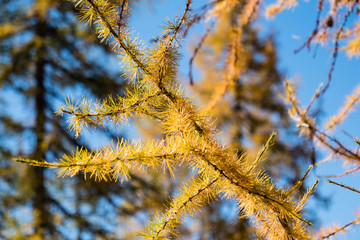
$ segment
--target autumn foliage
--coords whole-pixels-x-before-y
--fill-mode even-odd
[[[112,96],[93,102],[88,99],[76,100],[67,99],[66,104],[58,110],[57,114],[69,118],[69,126],[79,137],[84,129],[108,128],[131,123],[135,119],[144,119],[161,127],[161,139],[128,141],[121,139],[95,151],[79,147],[74,153],[66,153],[56,162],[49,162],[42,159],[15,159],[34,166],[56,168],[60,176],[74,176],[82,173],[84,177],[102,181],[132,181],[131,173],[146,173],[153,169],[162,173],[165,168],[172,176],[176,176],[176,169],[184,165],[193,170],[192,178],[185,181],[169,203],[165,212],[156,215],[140,234],[146,239],[167,239],[176,235],[178,226],[188,216],[196,216],[200,208],[218,199],[227,198],[235,201],[240,213],[252,224],[258,237],[269,239],[311,239],[314,234],[304,208],[307,201],[315,190],[318,181],[313,182],[310,188],[304,190],[303,183],[314,165],[310,165],[289,187],[278,187],[263,168],[276,142],[276,134],[267,132],[269,140],[264,140],[264,134],[253,135],[258,148],[256,154],[248,154],[238,146],[225,144],[219,140],[222,136],[216,121],[227,121],[218,106],[231,99],[241,99],[252,103],[248,105],[238,105],[238,110],[257,120],[260,115],[244,109],[253,104],[269,111],[277,111],[285,115],[286,111],[276,101],[271,105],[257,97],[255,93],[273,96],[277,89],[270,88],[281,80],[270,63],[265,61],[257,68],[253,66],[256,62],[244,46],[254,40],[256,33],[250,26],[256,20],[264,5],[268,16],[273,16],[295,5],[297,1],[280,0],[269,6],[258,0],[244,1],[226,0],[207,3],[198,11],[192,8],[192,0],[184,1],[183,11],[179,16],[170,18],[163,26],[163,35],[159,37],[149,46],[136,36],[128,25],[128,19],[133,13],[130,0],[113,1],[101,0],[71,0],[79,11],[81,20],[94,25],[99,39],[110,46],[115,54],[119,56],[123,71],[130,85],[124,95]],[[360,156],[357,152],[346,146],[327,132],[337,127],[349,114],[360,99],[359,87],[349,96],[343,108],[330,119],[325,129],[321,129],[310,114],[312,105],[329,87],[339,51],[345,51],[351,57],[360,54],[359,22],[345,30],[345,25],[351,15],[360,9],[357,1],[331,1],[328,13],[324,13],[327,8],[325,1],[319,0],[315,29],[299,50],[314,43],[326,44],[333,41],[335,45],[329,75],[324,86],[320,86],[309,106],[303,107],[298,100],[293,83],[285,79],[283,97],[288,104],[290,117],[295,121],[301,135],[319,144],[346,161],[359,162]],[[212,19],[213,23],[195,48],[190,67],[195,63],[202,67],[210,62],[214,68],[208,72],[209,76],[201,84],[193,87],[193,95],[199,94],[215,82],[217,87],[207,95],[199,96],[207,99],[207,104],[195,104],[193,98],[187,95],[177,78],[182,40],[193,26],[205,19]],[[247,71],[251,66],[258,73],[263,69],[273,73],[266,88],[261,89],[265,82],[257,83]],[[272,41],[270,37],[264,45],[258,44],[258,50],[268,59],[275,58]],[[220,51],[206,55],[201,49],[212,43]],[[240,84],[252,90],[254,94],[249,96],[242,92]],[[339,228],[327,232],[320,237],[325,238],[345,228]],[[225,63],[220,71],[213,71],[218,61]],[[338,44],[342,39],[349,42],[343,47]],[[242,82],[237,80],[241,77],[251,80]],[[196,54],[202,54],[203,64]],[[191,83],[196,85],[193,78],[190,72]],[[264,122],[274,127],[273,121]],[[222,24],[220,28],[215,29],[216,24]],[[232,132],[238,139],[243,137]],[[248,61],[239,61],[242,56]],[[224,36],[219,44],[219,36]]]

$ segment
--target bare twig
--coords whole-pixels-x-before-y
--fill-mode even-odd
[[[353,221],[347,224],[342,227],[337,229],[329,234],[326,235],[320,238],[321,239],[327,239],[333,236],[339,232],[344,230],[348,227],[357,223],[360,222],[360,218],[358,218]]]
[[[325,93],[329,86],[332,78],[332,74],[334,70],[335,64],[337,59],[339,48],[339,41],[341,33],[342,33],[346,23],[347,23],[347,21],[353,11],[358,4],[358,1],[354,1],[350,9],[346,14],[345,16],[342,24],[336,35],[335,40],[335,48],[332,57],[332,61],[330,69],[328,74],[328,78],[327,82],[325,86],[320,93],[319,96]]]
[[[324,176],[320,176],[320,178],[337,178],[342,177],[346,175],[354,173],[360,170],[360,167],[356,167],[356,168],[349,170],[337,175],[330,175]]]
[[[192,85],[194,84],[192,71],[193,67],[193,62],[197,54],[201,48],[205,40],[211,31],[213,24],[206,30],[206,31],[202,37],[200,41],[196,47],[193,52],[193,54],[189,62],[189,74],[190,85]]]
[[[330,183],[334,184],[347,189],[360,194],[360,191],[352,187],[339,183],[332,181],[328,179],[327,181]]]

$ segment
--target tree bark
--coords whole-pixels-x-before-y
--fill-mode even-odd
[[[36,83],[35,104],[36,113],[35,126],[36,142],[33,154],[33,158],[37,160],[44,160],[46,157],[47,144],[45,138],[46,131],[45,127],[46,121],[46,112],[45,114],[46,103],[45,94],[46,92],[44,84],[45,78],[46,56],[46,50],[43,42],[46,34],[46,22],[39,17],[35,33],[36,41],[39,41],[39,46],[37,50],[35,64],[35,79]],[[47,207],[47,192],[45,186],[44,168],[31,167],[29,170],[32,177],[31,181],[32,191],[34,195],[33,202],[33,211],[35,236],[39,239],[44,239],[45,235],[52,234],[53,230],[52,224],[51,224],[49,211]]]

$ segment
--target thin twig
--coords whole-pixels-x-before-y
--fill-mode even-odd
[[[131,110],[131,109],[136,107],[140,105],[150,99],[158,96],[161,94],[159,90],[158,92],[155,93],[143,98],[138,100],[134,103],[130,105],[113,111],[109,111],[105,113],[84,113],[80,111],[72,110],[70,111],[63,108],[59,110],[63,113],[66,113],[72,115],[83,118],[90,117],[105,117],[122,114]]]
[[[97,162],[95,163],[91,162],[91,159],[84,163],[85,162],[72,162],[70,163],[65,161],[52,163],[51,162],[34,160],[31,159],[15,158],[14,161],[22,163],[27,163],[33,166],[42,167],[56,168],[79,167],[86,168],[91,167],[102,166],[106,164],[111,164],[115,163],[119,161],[126,162],[131,162],[135,160],[141,160],[144,162],[143,160],[148,159],[165,159],[174,158],[182,155],[184,154],[178,153],[173,153],[171,154],[166,154],[150,155],[139,157],[138,156],[134,157],[129,157],[125,158],[121,156],[119,156],[115,158],[110,160],[106,159],[103,160],[105,161]]]
[[[200,41],[194,50],[193,54],[189,62],[189,74],[190,85],[192,85],[194,84],[192,71],[193,67],[193,62],[197,54],[201,48],[205,40],[211,31],[212,26],[208,28],[207,28],[206,32],[205,32]]]
[[[252,19],[256,12],[258,7],[259,7],[261,0],[257,0],[254,5],[248,17],[247,18],[245,23],[244,26],[248,26],[251,22]]]
[[[306,45],[309,51],[310,49],[310,44],[313,39],[317,34],[319,30],[320,21],[320,17],[323,9],[323,0],[319,0],[318,9],[316,20],[315,28],[310,36],[300,47],[295,50],[294,51],[295,54],[299,52],[300,52]]]
[[[334,157],[338,154],[337,153],[333,153],[331,154],[322,160],[317,162],[315,165],[318,166],[325,163],[329,161]]]
[[[337,175],[333,175],[321,176],[318,177],[322,178],[337,178],[342,177],[346,175],[354,173],[360,170],[360,167],[356,167],[356,168],[349,170]]]
[[[327,181],[330,183],[334,184],[347,189],[360,194],[360,191],[352,187],[339,183],[332,181],[328,179]]]
[[[332,74],[334,70],[335,64],[337,59],[339,48],[339,41],[341,33],[342,33],[346,23],[347,23],[347,21],[353,11],[358,4],[358,1],[354,1],[350,9],[346,14],[345,16],[342,24],[336,35],[335,40],[335,48],[332,57],[332,61],[330,69],[328,74],[328,78],[327,82],[325,86],[320,93],[319,96],[325,93],[329,86],[332,78]]]
[[[121,48],[130,56],[131,56],[132,60],[137,64],[140,69],[144,71],[147,75],[150,75],[150,73],[147,69],[146,65],[140,61],[140,59],[126,46],[125,42],[121,39],[120,35],[117,34],[109,22],[97,6],[93,1],[94,0],[86,0],[97,13],[98,15],[105,23],[110,32],[118,42],[119,43]]]
[[[360,222],[360,218],[358,218],[351,222],[338,229],[337,229],[331,233],[320,238],[321,239],[326,239],[331,237],[332,236],[333,236],[339,232],[344,230],[348,227],[357,223]]]
[[[156,235],[151,238],[154,239],[158,239],[159,236],[162,231],[166,229],[166,227],[171,221],[175,219],[181,210],[181,209],[187,207],[185,206],[194,200],[194,199],[207,189],[208,189],[220,179],[220,177],[217,177],[205,186],[197,190],[197,192],[189,197],[186,201],[184,201],[180,207],[172,212],[170,217],[166,220],[162,226],[155,234]]]

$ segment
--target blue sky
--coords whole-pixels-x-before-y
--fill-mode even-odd
[[[271,33],[275,33],[275,39],[278,47],[279,61],[279,67],[289,78],[299,80],[297,87],[299,97],[304,106],[308,104],[312,96],[321,83],[326,83],[328,73],[330,68],[333,45],[329,44],[318,48],[316,58],[313,51],[309,52],[305,49],[296,55],[292,52],[301,45],[311,33],[315,25],[317,1],[301,1],[297,7],[286,11],[280,14],[273,19],[268,19],[261,17],[257,25],[264,36]],[[324,123],[328,117],[334,115],[343,104],[346,97],[360,82],[360,68],[359,59],[349,59],[344,53],[340,53],[336,63],[330,88],[317,104],[323,109],[320,119],[320,123]],[[319,192],[332,198],[329,208],[324,208],[312,200],[308,205],[316,210],[321,221],[326,225],[337,223],[341,226],[355,219],[353,212],[359,208],[360,195],[325,182],[327,179],[320,179]],[[136,19],[132,20],[131,24],[142,39],[148,42],[153,36],[158,36],[161,31],[160,26],[168,16],[181,14],[185,1],[174,1],[158,0],[156,1],[147,1],[151,4],[145,5],[141,4],[136,9]],[[319,166],[316,171],[317,175],[326,175],[339,174],[352,166],[346,166],[340,161],[331,161],[330,163]],[[360,114],[355,112],[340,127],[354,136],[360,137],[358,125]],[[334,180],[351,186],[360,190],[359,173]],[[179,72],[187,77],[188,56],[187,42],[185,40],[182,65]],[[360,232],[355,226],[344,235],[340,236],[341,239],[358,239]],[[347,144],[352,144],[352,140],[340,131],[336,131],[336,136]],[[203,32],[201,25],[194,28],[194,32]],[[199,6],[206,1],[194,1],[195,5]],[[319,151],[319,158],[328,156],[323,152]],[[309,182],[315,182],[315,177],[313,173]]]
[[[314,92],[321,82],[326,83],[328,73],[330,68],[333,45],[330,44],[323,47],[319,47],[315,59],[313,56],[313,51],[309,53],[306,49],[297,54],[293,54],[293,50],[297,48],[312,31],[315,25],[316,1],[302,2],[295,9],[284,12],[278,16],[273,20],[268,22],[268,26],[274,28],[276,33],[279,50],[280,68],[285,70],[288,77],[293,78],[296,76],[301,80],[298,89],[300,98],[303,104],[308,104]],[[336,113],[343,104],[346,95],[351,93],[353,89],[360,83],[360,65],[357,58],[349,59],[344,53],[340,53],[336,63],[331,84],[327,92],[321,100],[321,106],[324,111],[320,119],[320,123],[324,123],[328,117]],[[325,182],[326,179],[322,179],[318,190],[326,196],[331,196],[332,200],[328,209],[324,209],[313,203],[309,205],[316,207],[320,218],[325,225],[336,223],[342,226],[356,218],[352,212],[359,209],[360,195]],[[317,167],[317,174],[321,176],[343,173],[343,169],[348,169],[352,166],[346,166],[340,161],[334,161]],[[349,117],[339,129],[343,129],[352,135],[358,137],[360,136],[359,132],[358,123],[360,119],[360,113],[354,112]],[[356,174],[333,180],[360,189],[360,181],[359,174]],[[346,235],[338,236],[342,239],[359,239],[360,233],[359,229],[355,225]],[[345,143],[352,144],[352,140],[340,131],[333,133]],[[328,155],[321,155],[325,157]]]
[[[285,12],[270,20],[262,17],[257,25],[263,36],[274,32],[279,54],[279,67],[290,79],[299,79],[298,90],[300,98],[304,105],[308,103],[321,82],[326,82],[331,60],[331,44],[318,48],[317,55],[313,58],[313,52],[309,52],[305,49],[296,55],[292,52],[304,42],[314,28],[316,15],[317,1],[300,1],[299,6]],[[330,88],[320,102],[323,112],[320,119],[321,124],[329,116],[334,115],[344,102],[344,97],[351,92],[356,85],[360,83],[360,68],[359,59],[348,59],[344,53],[340,53],[336,64],[332,82]],[[177,15],[181,14],[185,4],[185,0],[147,0],[148,4],[144,4],[145,0],[142,0],[135,10],[136,18],[131,20],[131,24],[136,32],[144,41],[149,42],[153,37],[158,36],[162,30],[159,26],[171,15]],[[336,222],[341,226],[351,221],[356,217],[352,213],[359,208],[360,195],[327,183],[322,178],[318,191],[324,195],[332,198],[329,208],[324,208],[314,201],[310,202],[309,206],[316,210],[321,221],[326,225]],[[317,175],[339,174],[345,169],[341,161],[334,161],[317,167]],[[360,138],[359,124],[360,116],[359,111],[351,114],[342,126],[343,129]],[[359,173],[335,180],[351,186],[360,190]],[[183,76],[187,77],[189,54],[187,47],[189,41],[185,41],[180,71]],[[359,239],[360,231],[355,226],[343,237],[339,239]],[[352,144],[350,138],[339,131],[335,133],[337,137],[348,144]],[[201,33],[204,29],[197,24],[192,32]],[[193,7],[200,6],[207,1],[196,0]],[[308,185],[315,181],[315,177],[312,173]],[[139,137],[131,128],[129,132],[134,133],[133,139]],[[98,140],[99,147],[104,143]],[[115,68],[119,66],[113,63]]]

